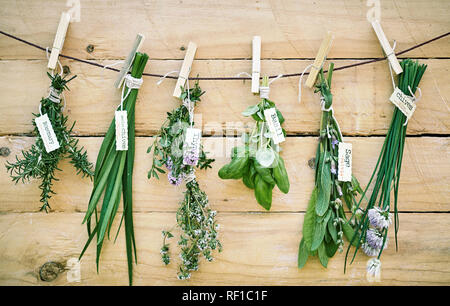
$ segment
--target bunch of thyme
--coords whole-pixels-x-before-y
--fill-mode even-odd
[[[364,198],[373,181],[374,183],[366,209],[360,209],[362,197],[357,206],[357,210],[353,212],[352,218],[359,219],[357,230],[351,240],[356,247],[352,260],[353,261],[359,248],[362,248],[366,255],[377,258],[368,266],[368,270],[378,273],[381,264],[379,259],[383,251],[387,246],[388,242],[387,236],[389,227],[392,222],[391,210],[393,208],[394,212],[395,240],[396,248],[398,248],[397,235],[399,226],[398,209],[398,196],[400,176],[403,153],[405,144],[407,124],[407,118],[396,106],[391,123],[377,162],[375,168],[366,188],[363,193]],[[408,59],[404,59],[400,64],[404,71],[399,75],[397,87],[406,95],[414,95],[420,81],[427,67],[426,65]],[[393,207],[391,206],[392,190],[393,192]],[[347,257],[350,249],[348,249],[345,259],[347,263]]]
[[[83,222],[87,224],[87,228],[89,237],[80,255],[80,260],[93,238],[97,235],[97,241],[96,264],[98,273],[100,255],[105,236],[109,238],[112,225],[120,203],[121,193],[123,198],[123,214],[117,231],[116,238],[120,230],[123,220],[125,225],[125,235],[129,281],[132,286],[133,256],[137,264],[136,247],[133,224],[132,207],[132,181],[134,161],[135,145],[135,106],[138,92],[138,88],[128,88],[125,82],[123,96],[123,110],[127,110],[128,134],[128,150],[116,150],[116,124],[114,118],[105,136],[99,151],[95,167],[94,180],[94,184],[89,203]],[[141,79],[145,67],[148,60],[148,55],[144,53],[136,52],[131,69],[131,77],[135,79]],[[97,207],[98,202],[104,191],[103,203],[101,209],[100,216],[98,216]],[[91,222],[94,214],[95,227],[91,230]],[[118,110],[122,108],[119,106]]]
[[[355,209],[356,201],[355,196],[362,191],[356,178],[352,176],[350,181],[339,181],[337,169],[338,159],[338,144],[343,141],[341,131],[333,113],[332,104],[331,83],[334,64],[330,63],[327,79],[325,77],[322,68],[319,74],[318,82],[315,92],[320,92],[321,98],[322,113],[320,125],[320,135],[315,160],[315,184],[304,219],[302,232],[303,236],[299,245],[298,268],[302,268],[306,263],[308,257],[317,255],[321,264],[326,268],[329,258],[333,257],[337,250],[343,252],[343,235],[349,240],[354,236],[354,230],[347,220],[344,211],[343,201],[349,209]]]
[[[62,171],[58,167],[58,163],[63,159],[67,157],[71,159],[71,163],[76,169],[78,174],[91,178],[93,174],[92,169],[92,164],[88,161],[87,154],[83,147],[78,147],[78,140],[70,136],[75,124],[75,121],[69,129],[67,126],[68,117],[63,114],[64,105],[61,103],[63,91],[68,90],[67,83],[77,76],[66,79],[67,75],[54,74],[47,73],[51,81],[50,92],[49,96],[41,99],[40,110],[38,114],[32,113],[35,118],[39,117],[43,114],[47,114],[60,146],[59,148],[47,153],[45,146],[34,119],[32,122],[34,127],[33,133],[36,137],[36,141],[27,152],[22,149],[22,158],[17,157],[14,163],[6,162],[6,168],[12,179],[16,184],[20,181],[24,182],[33,179],[40,179],[41,198],[40,201],[42,205],[39,211],[51,209],[49,202],[51,196],[56,193],[53,190],[53,182],[58,180],[56,177],[56,170]]]
[[[200,257],[202,254],[207,261],[213,261],[212,252],[217,249],[221,251],[222,247],[218,239],[218,231],[219,225],[215,222],[216,211],[211,210],[206,193],[200,189],[194,173],[196,167],[203,169],[211,168],[211,163],[215,160],[207,157],[201,145],[198,156],[183,154],[185,143],[186,130],[192,124],[191,117],[191,107],[200,101],[200,97],[204,94],[196,81],[194,88],[188,89],[182,89],[181,99],[184,103],[171,112],[167,112],[167,119],[161,128],[159,135],[155,136],[154,142],[148,149],[148,154],[153,150],[153,160],[152,167],[148,174],[148,178],[154,177],[159,179],[158,173],[167,173],[168,180],[173,185],[179,185],[185,180],[187,189],[184,193],[184,198],[177,211],[176,218],[178,227],[183,231],[178,242],[181,248],[180,256],[181,260],[178,273],[178,279],[189,279],[192,271],[198,270]],[[166,240],[173,237],[171,231],[163,231],[163,245],[161,249],[162,260],[167,266],[170,262],[169,245]]]

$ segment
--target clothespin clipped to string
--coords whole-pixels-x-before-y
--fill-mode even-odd
[[[192,64],[194,59],[197,47],[196,43],[190,42],[189,42],[187,50],[184,59],[175,88],[173,94],[174,97],[180,98],[181,94],[181,87],[184,87],[189,76],[191,69]]]
[[[392,68],[397,75],[403,72],[403,71],[402,67],[401,67],[393,49],[389,43],[389,42],[381,26],[379,21],[376,20],[371,22],[373,28],[381,45],[383,50],[387,57],[390,63]]]
[[[261,56],[261,37],[259,36],[254,36],[252,42],[252,82],[251,89],[252,93],[259,93],[260,80],[261,64],[260,58]]]
[[[70,20],[70,14],[66,12],[62,12],[61,16],[55,37],[48,63],[48,68],[54,70],[56,67],[59,55],[63,47],[64,42]]]
[[[314,62],[312,66],[309,74],[305,84],[307,87],[312,88],[314,85],[318,74],[323,65],[324,62],[330,49],[333,39],[333,34],[329,31],[326,35],[320,47]]]
[[[122,85],[123,81],[125,77],[129,71],[136,53],[139,49],[143,42],[145,38],[144,35],[137,33],[136,37],[131,50],[126,59],[114,84],[115,88],[120,88]]]

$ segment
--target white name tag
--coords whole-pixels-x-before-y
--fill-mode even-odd
[[[116,139],[116,150],[119,151],[124,151],[128,150],[128,132],[127,115],[127,111],[116,111],[115,113],[115,117]]]
[[[272,135],[272,138],[275,144],[278,144],[284,141],[285,141],[285,139],[275,108],[271,108],[264,111],[264,115],[270,131]]]
[[[416,105],[414,101],[414,98],[405,94],[404,94],[397,86],[394,91],[389,100],[406,116],[408,120],[410,119],[414,112],[416,108]]]
[[[345,143],[341,142],[339,143],[338,152],[338,180],[341,181],[347,182],[351,181],[352,177],[352,144],[350,143]]]
[[[186,160],[193,156],[197,157],[199,156],[201,141],[201,130],[196,128],[187,128],[186,131],[184,146],[183,151],[183,164],[189,164]],[[194,164],[195,165],[197,165],[198,161],[198,157]]]
[[[49,119],[47,114],[45,114],[38,117],[34,120],[39,131],[40,136],[43,141],[45,148],[48,153],[57,149],[60,147],[59,143],[54,132],[54,130]]]

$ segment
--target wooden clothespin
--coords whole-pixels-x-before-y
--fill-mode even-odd
[[[184,59],[179,75],[173,94],[174,97],[180,98],[182,92],[181,91],[181,87],[184,87],[189,76],[191,69],[192,64],[194,59],[197,47],[196,43],[190,42],[189,43]]]
[[[323,65],[323,64],[330,49],[333,39],[334,38],[332,33],[328,31],[320,47],[307,79],[305,85],[311,89],[314,85],[318,74]]]
[[[252,46],[252,84],[251,89],[252,93],[259,93],[260,79],[260,74],[261,64],[260,60],[261,54],[261,37],[259,36],[255,36],[253,37]]]
[[[376,20],[371,22],[373,28],[382,47],[392,67],[396,74],[399,74],[403,72],[403,70],[399,63],[399,62],[382,28],[379,21]]]
[[[62,12],[61,16],[55,37],[48,63],[48,68],[51,69],[55,69],[58,59],[60,53],[63,47],[64,42],[70,20],[70,14],[66,12]]]
[[[143,42],[145,38],[143,35],[138,33],[136,37],[131,50],[126,59],[114,84],[115,88],[120,88],[122,85],[122,83],[132,64],[136,53],[139,49]]]

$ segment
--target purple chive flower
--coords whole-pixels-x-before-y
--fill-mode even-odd
[[[199,158],[200,157],[196,154],[192,152],[186,152],[183,157],[183,163],[190,166],[193,166],[197,165]]]
[[[370,223],[373,227],[381,229],[386,228],[388,228],[392,222],[392,218],[391,215],[388,210],[383,210],[378,207],[376,207],[368,210],[368,218]]]
[[[367,230],[366,241],[372,248],[379,249],[383,246],[383,238],[381,234],[378,230],[371,228]],[[386,243],[385,246],[383,247],[386,247]]]
[[[181,176],[177,177],[173,176],[172,172],[171,170],[168,174],[168,179],[169,183],[176,186],[180,185],[182,181],[182,177]]]
[[[335,146],[340,142],[333,136],[332,142],[331,145],[332,143],[332,148],[335,149]]]
[[[167,159],[166,163],[165,164],[165,165],[168,170],[173,170],[173,160],[172,162],[170,155]]]

